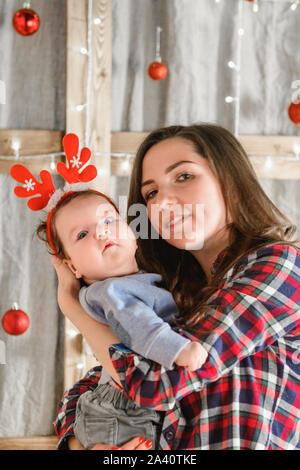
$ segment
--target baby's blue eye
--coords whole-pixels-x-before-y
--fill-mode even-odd
[[[81,236],[81,235],[86,234],[88,233],[85,231],[82,232],[81,231],[77,238],[78,239],[83,239],[85,235],[82,237]]]
[[[108,217],[104,219],[104,223],[107,224],[112,223],[114,219],[112,217]]]

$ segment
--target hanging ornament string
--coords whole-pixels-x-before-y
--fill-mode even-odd
[[[237,138],[239,134],[240,112],[240,105],[241,83],[241,69],[242,43],[242,39],[244,34],[243,19],[243,0],[239,0],[238,11],[238,21],[237,42],[237,46],[236,69],[236,91],[235,114],[235,124],[234,133]]]
[[[148,68],[148,75],[149,75],[151,79],[159,81],[159,80],[163,80],[166,76],[168,71],[167,67],[162,61],[160,50],[161,35],[162,29],[159,25],[156,28],[156,50],[155,61],[150,64]]]

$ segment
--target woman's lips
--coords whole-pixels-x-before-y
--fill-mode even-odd
[[[181,215],[176,217],[172,217],[172,220],[165,224],[165,229],[171,229],[176,226],[178,225],[182,225],[189,217],[190,219],[191,214],[187,214],[185,215]]]

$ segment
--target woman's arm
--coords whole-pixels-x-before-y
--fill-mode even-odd
[[[172,370],[167,370],[155,363],[133,354],[124,354],[117,345],[111,346],[110,352],[114,365],[118,372],[124,390],[128,397],[143,406],[147,406],[160,410],[167,410],[173,408],[175,402],[190,394],[201,390],[208,384],[215,381],[232,370],[241,360],[267,349],[276,341],[300,326],[300,286],[299,282],[300,252],[286,245],[262,248],[241,262],[241,269],[232,279],[228,279],[214,295],[214,306],[199,328],[210,332],[204,336],[199,335],[198,339],[208,352],[208,358],[202,368],[195,372],[189,372],[181,367],[176,367]],[[196,340],[196,334],[191,339]]]
[[[67,316],[72,323],[82,334],[91,348],[96,358],[115,381],[120,384],[119,377],[112,363],[109,353],[109,347],[114,344],[120,341],[114,336],[109,327],[98,322],[89,316],[80,304],[78,300],[69,296],[69,303],[63,313]]]
[[[120,384],[119,378],[114,367],[113,367],[109,353],[109,347],[115,343],[119,343],[119,341],[113,334],[108,326],[101,324],[89,316],[80,304],[78,299],[80,287],[80,282],[75,277],[66,264],[56,256],[51,256],[51,261],[57,273],[58,279],[58,286],[57,297],[59,306],[62,312],[82,334],[91,348],[96,358],[116,382]]]
[[[151,274],[149,275],[140,275],[136,277],[113,277],[93,284],[85,288],[81,289],[79,297],[84,310],[101,323],[106,324],[122,344],[142,356],[158,363],[169,369],[173,367],[173,363],[179,354],[184,348],[189,357],[186,347],[191,342],[171,329],[170,325],[154,311],[155,299],[159,298],[157,304],[161,310],[163,305],[165,306],[168,300],[171,309],[176,313],[176,305],[170,293],[162,293],[162,290],[149,283],[149,279],[155,278],[162,279],[157,275]],[[193,351],[193,355],[198,359],[198,349]],[[192,345],[201,348],[198,342]],[[193,361],[189,361],[191,366]]]

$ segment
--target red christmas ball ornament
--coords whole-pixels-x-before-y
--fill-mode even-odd
[[[4,314],[2,318],[2,326],[5,332],[11,335],[20,335],[24,333],[28,329],[29,325],[29,318],[27,314],[23,311],[19,309],[17,304],[14,303],[13,307]]]
[[[288,114],[290,119],[294,124],[299,125],[300,125],[300,99],[299,102],[291,102],[291,103],[288,109]]]
[[[13,17],[13,26],[16,31],[20,34],[24,36],[28,36],[34,34],[39,28],[40,24],[40,20],[38,14],[34,10],[27,8],[22,8],[15,13]]]
[[[152,80],[162,80],[166,77],[168,70],[165,64],[161,62],[156,61],[152,63],[151,63],[148,69],[148,74]]]

